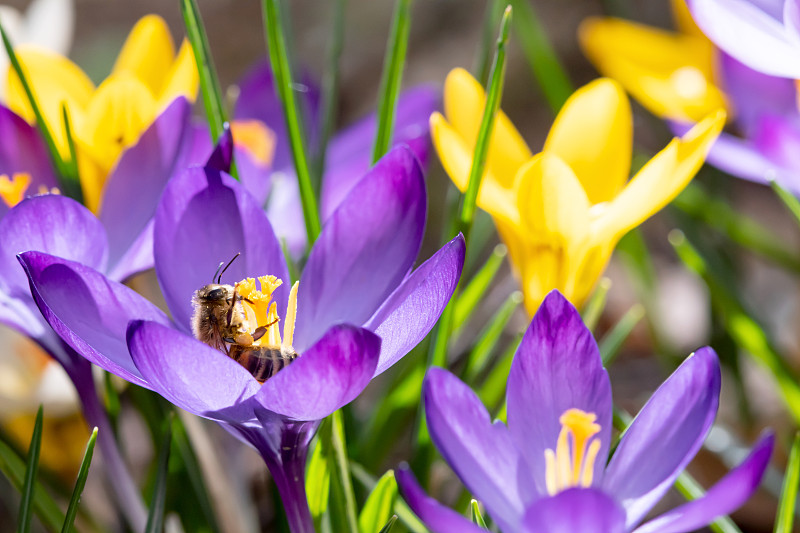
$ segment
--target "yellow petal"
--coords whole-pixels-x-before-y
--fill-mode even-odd
[[[123,149],[131,146],[137,142],[141,134],[155,119],[157,111],[156,103],[149,89],[140,81],[129,75],[112,75],[103,82],[95,93],[87,109],[86,118],[82,126],[77,132],[77,136],[86,148],[90,155],[107,173],[118,159]]]
[[[108,175],[108,170],[91,156],[83,143],[79,139],[76,143],[79,176],[83,197],[83,202],[86,207],[95,214],[99,214],[103,188]]]
[[[112,75],[128,74],[138,79],[148,87],[153,94],[159,94],[164,86],[164,81],[170,71],[175,55],[173,41],[165,21],[157,15],[146,15],[137,22],[129,34],[122,48],[112,71]]]
[[[671,3],[673,19],[678,30],[682,33],[705,39],[707,39],[702,31],[695,22],[687,5],[685,0],[671,0]]]
[[[724,111],[720,110],[712,114],[696,125],[680,139],[675,139],[644,166],[615,199],[608,203],[596,206],[593,227],[598,238],[614,242],[631,229],[638,225],[667,204],[684,189],[702,165],[709,150],[724,126],[726,116]]]
[[[446,78],[444,89],[444,109],[446,118],[471,152],[476,143],[486,98],[483,88],[466,70],[458,68],[451,71]],[[524,140],[505,114],[500,110],[496,117],[490,142],[487,160],[487,168],[503,188],[510,188],[518,170],[532,155]]]
[[[616,195],[628,179],[632,152],[632,116],[627,97],[619,84],[610,79],[598,79],[577,90],[567,101],[558,115],[547,138],[544,149],[557,155],[570,166],[580,181],[591,203],[606,202]]]
[[[272,162],[276,140],[274,132],[267,127],[264,123],[259,120],[254,119],[250,120],[243,119],[231,121],[231,131],[235,145],[246,150],[254,160],[260,165],[267,166]]]
[[[623,20],[610,18],[590,18],[583,22],[579,30],[579,38],[585,54],[603,75],[616,79],[643,105],[657,116],[679,120],[695,122],[717,109],[727,107],[724,94],[714,83],[715,50],[707,39],[672,33]]]
[[[68,156],[69,152],[65,131],[63,127],[61,105],[66,104],[73,125],[81,122],[84,110],[88,103],[94,90],[94,84],[79,67],[63,56],[45,50],[22,46],[17,48],[17,53],[24,72],[32,86],[35,98],[54,137],[62,156]],[[27,97],[18,78],[13,70],[8,68],[8,107],[31,123],[36,121]]]
[[[467,188],[472,161],[472,150],[440,113],[434,113],[430,119],[431,134],[435,148],[446,171],[454,183],[463,193]],[[477,205],[495,217],[505,220],[512,225],[519,225],[519,219],[512,191],[501,186],[495,176],[487,168],[482,179],[477,201]]]
[[[194,102],[198,93],[199,79],[195,60],[191,46],[187,40],[184,40],[181,46],[177,56],[164,80],[163,88],[159,96],[159,108],[162,109],[167,106],[170,102],[179,96],[185,96],[189,101]]]

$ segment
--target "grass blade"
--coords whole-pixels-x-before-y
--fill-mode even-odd
[[[466,286],[454,303],[454,311],[453,321],[454,333],[457,337],[460,331],[486,293],[492,281],[493,281],[507,254],[507,249],[505,245],[498,244],[494,249],[491,255]]]
[[[69,165],[63,160],[50,130],[39,107],[27,77],[23,71],[21,65],[5,30],[0,23],[0,36],[12,67],[22,86],[36,119],[37,127],[46,144],[51,161],[59,176],[61,188],[64,194],[83,204],[83,197],[80,182],[77,173],[72,174]]]
[[[388,150],[391,144],[394,123],[396,103],[398,98],[409,40],[411,0],[397,0],[393,18],[391,31],[384,60],[382,76],[379,93],[380,97],[378,105],[378,125],[372,153],[372,164],[376,163]]]
[[[95,427],[87,443],[85,451],[67,510],[61,533],[68,533],[73,530],[74,521],[78,511],[79,502],[84,489],[92,459],[99,428]]]
[[[464,381],[469,384],[473,384],[486,367],[490,357],[501,336],[504,332],[511,317],[523,300],[522,292],[514,291],[505,301],[501,307],[482,330],[479,335],[477,341],[469,354],[467,364],[464,371]]]
[[[793,525],[800,481],[800,431],[795,435],[789,458],[780,499],[774,531],[776,533],[791,533],[793,529]]]
[[[515,26],[517,30],[516,34],[522,49],[536,80],[543,91],[544,96],[555,115],[560,110],[566,100],[572,93],[574,89],[550,42],[534,10],[532,3],[527,0],[509,0],[516,14]]]
[[[487,4],[482,31],[481,40],[474,70],[474,76],[484,86],[488,83],[489,79],[495,28],[500,24],[501,17],[507,4],[507,0],[489,0]]]
[[[31,521],[34,497],[34,493],[36,486],[36,477],[38,470],[41,446],[43,419],[43,408],[41,405],[37,412],[36,418],[28,454],[19,513],[17,531],[20,533],[29,533],[31,526]]]
[[[473,523],[484,529],[488,529],[481,513],[480,508],[478,503],[476,499],[471,499],[470,504],[471,519]]]
[[[800,225],[800,200],[793,194],[783,187],[776,181],[772,180],[770,183],[771,187],[793,216],[796,222]]]
[[[392,514],[398,491],[393,470],[389,470],[379,479],[375,487],[370,494],[365,503],[358,520],[359,529],[361,533],[371,533],[378,530],[391,519]]]
[[[307,154],[304,146],[303,127],[298,105],[293,88],[292,74],[288,58],[287,44],[281,23],[279,0],[263,0],[264,25],[270,61],[275,83],[283,109],[294,163],[297,176],[308,242],[306,246],[311,247],[319,234],[321,225],[316,199],[311,179]]]
[[[394,506],[394,512],[406,528],[412,533],[428,533],[427,529],[402,498],[396,498]],[[377,481],[364,467],[355,462],[351,462],[350,466],[353,476],[366,490],[371,491],[375,488]]]
[[[223,132],[223,125],[227,120],[222,98],[222,93],[211,54],[207,36],[199,11],[196,0],[181,0],[181,9],[187,36],[192,48],[198,72],[204,106],[212,137],[215,144]]]
[[[639,304],[634,304],[602,339],[599,344],[601,358],[605,367],[609,367],[619,353],[622,346],[634,328],[645,315],[645,307]]]
[[[394,525],[398,518],[398,516],[393,514],[390,518],[380,531],[379,533],[389,533],[392,529]]]
[[[584,307],[582,311],[582,318],[587,328],[593,332],[605,308],[608,293],[611,287],[611,279],[603,277],[598,283],[589,300]]]
[[[333,476],[334,490],[339,490],[343,499],[341,503],[344,507],[347,529],[352,533],[358,533],[359,530],[355,499],[346,447],[344,428],[341,410],[335,412],[330,416],[331,430],[331,443],[335,467],[332,472]]]
[[[495,118],[501,102],[505,74],[506,56],[506,45],[509,35],[511,18],[511,6],[505,8],[501,22],[501,26],[496,45],[496,50],[490,74],[486,100],[474,150],[467,189],[464,195],[459,216],[459,230],[463,233],[467,243],[475,213],[478,193],[485,168]]]
[[[162,440],[158,455],[156,477],[146,526],[145,533],[161,533],[163,529],[169,457],[172,444],[172,420],[174,415],[172,413],[165,421]]]

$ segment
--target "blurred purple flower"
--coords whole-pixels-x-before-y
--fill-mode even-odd
[[[676,533],[692,531],[741,506],[756,489],[769,460],[773,444],[771,434],[761,439],[748,457],[703,496],[636,527],[666,492],[698,451],[717,413],[721,374],[715,352],[704,347],[688,358],[653,395],[623,436],[607,465],[611,438],[612,404],[610,383],[594,339],[573,306],[556,290],[547,296],[528,329],[517,352],[509,376],[507,394],[508,424],[492,421],[476,394],[457,378],[443,369],[431,368],[423,386],[426,416],[432,439],[444,457],[473,495],[480,500],[503,533],[624,533]],[[434,533],[483,532],[461,515],[426,496],[408,469],[396,473],[400,490],[414,511]]]
[[[225,274],[234,280],[270,274],[289,282],[288,270],[277,238],[261,206],[239,183],[220,170],[226,163],[225,149],[218,150],[206,167],[193,167],[167,185],[156,214],[154,251],[156,271],[172,320],[144,298],[90,266],[37,251],[19,255],[40,311],[63,340],[88,360],[133,383],[154,390],[179,407],[218,422],[237,438],[254,446],[266,462],[281,493],[293,531],[311,531],[312,525],[305,496],[304,469],[308,444],[322,419],[354,399],[376,375],[387,369],[423,339],[439,317],[459,279],[464,257],[464,238],[458,236],[412,272],[420,248],[426,216],[426,194],[422,172],[415,155],[405,146],[391,150],[358,182],[327,221],[311,252],[300,279],[293,346],[300,357],[261,385],[242,365],[191,336],[192,292],[209,283],[218,263],[241,253]],[[279,316],[286,316],[289,288],[281,285],[273,293]]]
[[[234,114],[235,120],[254,119],[262,122],[275,132],[276,142],[269,187],[269,198],[256,195],[257,199],[267,201],[267,213],[279,239],[285,239],[293,256],[300,256],[306,247],[306,236],[298,190],[282,108],[274,87],[271,71],[268,62],[262,62],[254,67],[242,80]],[[377,127],[377,116],[372,113],[333,136],[327,146],[321,192],[320,211],[323,222],[334,212],[339,204],[371,166],[371,153]],[[398,99],[393,141],[394,146],[408,144],[425,169],[430,146],[428,120],[438,103],[438,90],[431,87],[418,87],[403,92]],[[305,129],[309,150],[312,154],[319,151],[318,142],[320,128],[319,91],[314,82],[306,76],[303,83],[296,85],[301,93],[300,101],[305,112]]]

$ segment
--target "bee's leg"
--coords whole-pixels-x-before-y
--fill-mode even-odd
[[[265,335],[269,327],[277,323],[280,319],[276,319],[268,324],[259,327],[254,331],[252,335],[254,342],[257,341]]]

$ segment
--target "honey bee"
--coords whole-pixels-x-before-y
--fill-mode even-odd
[[[194,336],[202,342],[221,351],[236,361],[249,371],[258,381],[262,383],[286,366],[298,356],[290,346],[272,347],[254,345],[277,320],[250,332],[247,327],[244,303],[250,301],[238,295],[236,286],[221,283],[221,276],[239,255],[238,253],[224,266],[221,262],[214,275],[211,283],[194,292],[192,299],[193,308],[192,325]]]

